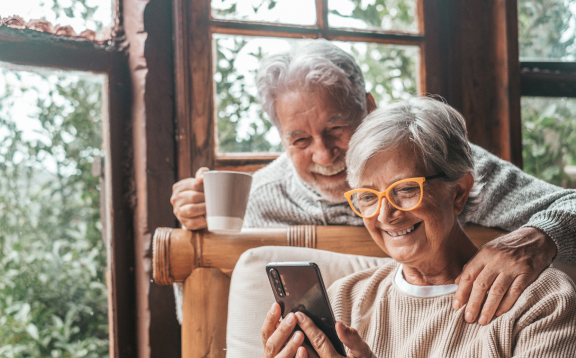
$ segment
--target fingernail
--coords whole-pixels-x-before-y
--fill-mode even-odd
[[[470,323],[472,323],[474,319],[474,317],[472,313],[471,312],[467,312],[465,316],[465,320]]]
[[[275,303],[271,306],[270,313],[272,314],[276,314],[276,303]]]
[[[295,314],[291,313],[286,317],[286,324],[290,326],[294,324],[294,315]]]
[[[482,315],[481,316],[478,322],[481,325],[486,325],[488,320],[486,316]]]
[[[461,305],[460,307],[460,302],[458,300],[454,300],[453,305],[453,309],[456,310],[460,309]]]
[[[297,330],[294,334],[293,338],[293,342],[295,343],[299,343],[300,342],[302,333],[298,331]]]
[[[300,323],[304,322],[304,314],[300,312],[298,312],[295,314],[297,318]]]

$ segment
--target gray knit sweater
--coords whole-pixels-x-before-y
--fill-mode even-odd
[[[500,159],[478,146],[471,144],[474,156],[477,178],[482,178],[483,186],[483,201],[477,210],[470,214],[463,221],[489,227],[494,227],[512,231],[524,226],[535,227],[547,233],[555,242],[558,248],[556,261],[576,264],[576,190],[568,190],[552,185],[528,175],[510,163]],[[254,174],[244,225],[246,227],[275,227],[291,225],[342,225],[363,226],[363,220],[354,214],[345,199],[340,202],[333,202],[323,198],[301,180],[287,156],[283,154],[278,159]]]

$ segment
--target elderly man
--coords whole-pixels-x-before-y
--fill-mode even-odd
[[[314,40],[306,43],[288,53],[274,55],[263,59],[257,78],[258,92],[263,108],[279,131],[286,152],[271,164],[255,173],[244,225],[248,227],[267,227],[291,225],[363,225],[362,220],[353,213],[343,195],[349,188],[346,178],[345,156],[350,138],[364,117],[376,108],[373,97],[365,91],[365,85],[361,70],[350,55],[325,40]],[[554,259],[576,264],[576,192],[555,187],[527,175],[511,164],[501,160],[479,147],[471,144],[474,157],[476,174],[484,183],[485,202],[476,210],[460,220],[490,227],[499,227],[512,232],[483,247],[470,261],[457,279],[458,287],[452,307],[457,310],[467,303],[465,318],[467,322],[489,323],[492,318],[508,311],[520,295]],[[194,177],[174,184],[171,201],[176,217],[190,230],[206,228],[202,175],[208,168],[201,168]]]

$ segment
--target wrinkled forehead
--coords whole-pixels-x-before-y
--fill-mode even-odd
[[[275,105],[276,113],[284,130],[295,125],[300,121],[311,121],[315,124],[323,125],[338,122],[350,122],[358,119],[353,110],[348,107],[345,101],[341,101],[336,97],[328,93],[321,92],[304,91],[293,91],[285,92],[276,99]]]
[[[422,155],[411,145],[407,143],[403,143],[375,153],[367,160],[366,165],[360,177],[359,187],[374,188],[385,188],[394,183],[400,180],[411,178],[420,177],[429,175],[422,159]]]

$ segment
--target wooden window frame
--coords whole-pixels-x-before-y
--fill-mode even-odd
[[[521,69],[521,96],[547,97],[576,97],[576,62],[546,61],[522,61],[520,65]]]
[[[437,56],[428,56],[426,48],[435,46],[437,36],[423,34],[434,33],[434,23],[435,11],[430,11],[431,16],[425,16],[425,0],[416,0],[418,33],[406,33],[397,31],[367,30],[343,28],[331,28],[328,24],[328,0],[316,0],[317,24],[308,26],[214,19],[211,15],[210,0],[173,0],[174,28],[176,112],[176,125],[178,149],[178,179],[194,176],[197,169],[204,166],[222,170],[254,171],[266,165],[276,158],[280,154],[268,153],[217,153],[214,98],[212,34],[289,38],[324,38],[329,40],[415,46],[419,47],[418,93],[428,93],[431,87],[429,80],[435,78],[434,74],[438,72]]]
[[[83,39],[59,36],[28,29],[17,29],[0,25],[0,61],[19,65],[89,72],[107,75],[102,104],[103,109],[102,128],[103,149],[105,153],[101,198],[105,215],[101,218],[103,226],[102,232],[107,252],[107,264],[106,275],[108,290],[108,313],[110,344],[110,357],[134,357],[136,350],[134,269],[134,249],[131,240],[125,239],[132,237],[132,211],[126,199],[127,181],[126,165],[131,166],[126,155],[130,142],[128,133],[130,114],[129,70],[125,54],[111,46],[100,45]]]

